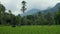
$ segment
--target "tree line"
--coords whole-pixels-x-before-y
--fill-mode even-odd
[[[18,25],[60,25],[60,8],[58,8],[58,11],[57,11],[52,14],[51,13],[51,12],[46,13],[46,14],[39,12],[38,13],[33,15],[29,15],[21,17],[19,13],[17,16],[13,15],[11,10],[9,10],[9,13],[6,13],[5,11],[6,9],[4,5],[0,4],[0,25],[15,25],[13,26]]]

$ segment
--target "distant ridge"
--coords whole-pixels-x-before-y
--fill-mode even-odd
[[[32,15],[40,11],[39,9],[33,9],[35,8],[29,10],[25,13],[20,15],[24,16],[28,15]]]
[[[48,12],[54,13],[54,12],[58,11],[59,6],[60,8],[60,3],[57,3],[53,8],[49,8],[45,10],[42,10],[42,11],[38,9],[37,9],[34,8],[29,10],[25,13],[20,15],[23,15],[21,16],[31,15],[35,14],[39,12],[47,13]]]
[[[45,13],[49,12],[53,12],[51,13],[58,11],[59,6],[60,8],[60,3],[57,4],[52,8],[44,10]]]

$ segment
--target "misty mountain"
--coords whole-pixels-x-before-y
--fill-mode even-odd
[[[31,9],[26,12],[20,15],[23,15],[21,16],[31,15],[35,14],[41,11],[38,9],[32,8],[34,9]]]
[[[59,10],[57,9],[60,7],[60,3],[56,4],[54,7],[50,8],[45,9],[47,10],[42,10],[42,11],[38,9],[34,9],[36,8],[32,9],[29,10],[23,14],[21,14],[22,16],[31,15],[35,14],[39,12],[45,13],[49,12],[53,13]]]
[[[59,3],[57,4],[52,8],[48,9],[47,9],[42,12],[46,13],[49,12],[53,13],[59,10],[57,9],[60,7],[60,3]]]

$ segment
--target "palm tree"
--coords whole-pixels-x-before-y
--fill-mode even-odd
[[[26,9],[25,5],[26,7],[26,2],[24,1],[22,1],[22,5],[23,5],[21,10],[24,14],[24,12]]]

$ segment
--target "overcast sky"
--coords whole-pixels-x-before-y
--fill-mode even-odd
[[[60,2],[60,0],[25,0],[27,3],[26,2],[27,7],[26,5],[27,9],[28,10],[29,10],[33,8],[40,9],[42,10],[48,8],[48,7],[52,7],[56,5],[56,4]],[[21,9],[22,4],[21,3],[23,0],[0,0],[1,4],[3,4],[6,8],[7,10],[11,10],[11,11],[15,13],[13,14],[19,14],[20,13],[21,14],[22,13],[20,9]]]

